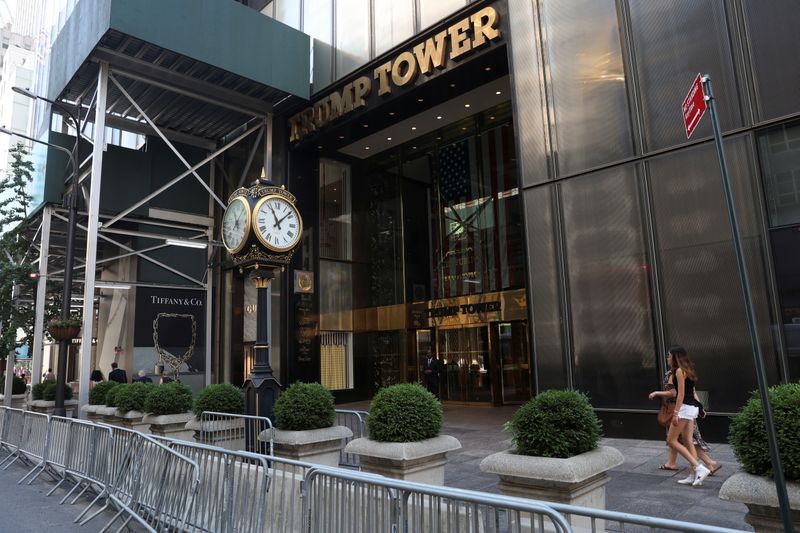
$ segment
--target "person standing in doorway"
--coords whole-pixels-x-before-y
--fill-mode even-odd
[[[43,375],[43,380],[46,381],[55,381],[56,378],[54,372],[53,374],[52,368],[48,368],[47,372]]]
[[[118,364],[115,362],[111,363],[112,370],[109,374],[108,381],[113,381],[124,384],[128,383],[126,371],[122,369],[118,368]]]
[[[425,385],[428,391],[432,393],[439,400],[439,380],[440,366],[438,360],[430,349],[427,352],[426,357],[423,363],[424,368],[423,373],[425,377]]]

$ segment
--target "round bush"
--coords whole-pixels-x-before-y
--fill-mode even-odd
[[[756,391],[740,412],[733,417],[729,429],[729,441],[737,459],[745,471],[754,475],[771,477],[773,473],[763,413],[763,407],[760,395]],[[800,383],[792,383],[770,387],[769,394],[781,462],[787,480],[796,481],[800,480],[800,413]]]
[[[194,403],[193,411],[199,419],[202,412],[207,411],[234,414],[241,414],[244,410],[244,394],[242,390],[232,385],[233,384],[216,384],[205,387],[197,396]]]
[[[576,391],[549,390],[536,396],[517,410],[511,420],[504,426],[512,435],[512,440],[518,454],[525,455],[558,458],[566,458],[590,451],[597,447],[601,433],[601,424],[586,395]]]
[[[119,383],[112,381],[101,381],[93,386],[90,391],[88,400],[90,405],[106,405],[106,397],[108,392],[115,387],[119,385]]]
[[[31,390],[32,400],[42,400],[43,398],[44,389],[47,387],[48,382],[41,382],[37,384],[32,386]]]
[[[174,414],[182,414],[192,409],[193,397],[191,389],[187,386],[178,382],[172,382],[166,384],[155,386],[152,391],[148,394],[144,404],[144,412],[149,413],[156,416]]]
[[[335,418],[334,398],[330,391],[318,383],[307,383],[297,382],[288,387],[279,397],[274,406],[274,413],[277,428],[284,430],[302,431],[329,427],[333,425]]]
[[[57,383],[54,381],[43,382],[45,386],[42,391],[42,400],[47,401],[55,401],[56,397],[56,393]],[[64,399],[67,400],[71,399],[73,395],[73,392],[69,384],[65,384],[65,388]]]
[[[414,442],[436,437],[440,432],[442,424],[442,405],[433,395],[417,383],[396,384],[382,389],[376,394],[371,403],[369,416],[367,420],[370,438],[375,441],[386,442]]]
[[[14,375],[12,383],[12,395],[25,394],[27,387],[25,380],[18,376]],[[0,394],[4,394],[5,388],[5,375],[0,378]]]
[[[106,394],[105,401],[105,405],[108,407],[117,407],[117,394],[124,391],[124,389],[130,386],[130,384],[119,384],[111,388],[110,388]]]
[[[129,384],[122,390],[117,392],[115,399],[117,409],[122,412],[135,411],[143,412],[145,402],[147,395],[156,387],[152,384],[138,382]]]

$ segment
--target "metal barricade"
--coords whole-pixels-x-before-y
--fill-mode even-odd
[[[344,448],[351,440],[368,436],[367,419],[370,414],[366,411],[335,409],[336,416],[334,424],[347,427],[352,431],[353,437],[343,439],[343,445],[340,454],[339,465],[343,467],[360,468],[360,463],[359,456],[352,454],[345,453]]]
[[[5,412],[3,433],[2,438],[3,447],[9,453],[0,461],[0,465],[6,467],[16,461],[20,454],[20,447],[24,441],[26,428],[24,423],[25,419],[24,417],[25,411],[19,409],[7,408]]]
[[[117,514],[105,525],[101,532],[109,529],[121,516],[126,515],[118,530],[124,529],[130,521],[134,520],[150,531],[179,531],[183,529],[196,495],[199,484],[199,469],[196,462],[146,435],[138,434],[127,448],[123,463],[127,468],[121,469],[108,492],[108,497],[118,510]],[[99,511],[80,522],[82,526],[99,513]]]
[[[573,530],[565,518],[546,503],[531,500],[397,480],[350,470],[315,467],[308,472],[303,484],[304,531],[312,532],[323,531],[330,533],[369,533],[375,531],[395,531],[409,533],[451,532],[468,533],[501,533],[547,531],[567,533]]]
[[[25,411],[23,417],[23,426],[24,424],[23,438],[20,444],[20,455],[26,463],[34,463],[34,468],[27,474],[29,475],[41,467],[44,463],[46,452],[49,442],[49,416],[45,414],[29,411]],[[8,468],[9,464],[4,468]]]
[[[272,423],[269,418],[257,416],[204,411],[200,417],[199,443],[216,446],[230,450],[239,450],[268,455],[274,455]]]

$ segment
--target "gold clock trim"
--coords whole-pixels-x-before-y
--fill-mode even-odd
[[[223,215],[223,226],[221,230],[221,237],[226,250],[231,254],[235,254],[241,251],[245,246],[249,239],[249,235],[251,231],[252,223],[252,214],[249,203],[245,197],[240,196],[233,199],[228,205]],[[230,248],[227,243],[224,234],[224,224],[225,214],[232,204],[237,201],[241,202],[245,206],[246,216],[245,218],[246,224],[242,240],[236,248]]]
[[[263,246],[272,251],[282,253],[287,252],[295,248],[301,241],[303,229],[303,221],[298,209],[294,203],[284,196],[277,194],[270,194],[263,196],[255,205],[251,217],[253,220],[253,225],[255,229],[254,233],[258,240]],[[262,205],[271,199],[276,199],[276,198],[284,201],[290,204],[296,215],[299,223],[298,237],[295,243],[288,247],[277,247],[267,242],[264,238],[259,230],[255,219]]]

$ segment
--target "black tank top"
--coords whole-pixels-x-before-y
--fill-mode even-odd
[[[687,378],[685,380],[685,387],[683,405],[690,405],[698,407],[702,407],[701,403],[694,398],[695,384],[694,380]],[[677,377],[673,372],[672,381],[673,385],[675,389],[677,396],[678,386],[678,381]]]

